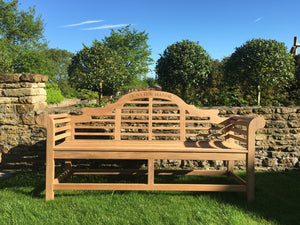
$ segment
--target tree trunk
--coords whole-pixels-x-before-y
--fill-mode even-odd
[[[257,98],[258,102],[258,106],[262,105],[260,104],[261,100],[261,87],[259,84],[257,88],[258,88],[258,100]]]
[[[102,89],[102,82],[100,82],[99,85],[98,97],[99,99],[99,104],[102,105],[103,92]]]

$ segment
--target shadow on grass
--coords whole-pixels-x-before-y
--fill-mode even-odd
[[[250,212],[263,217],[267,220],[277,221],[280,224],[299,224],[300,200],[300,171],[293,171],[289,172],[256,172],[256,200],[252,203],[247,203],[245,193],[228,193],[180,192],[171,192],[163,191],[164,195],[177,196],[192,195],[196,197],[207,196],[218,201],[221,204],[227,204],[236,206],[246,212]],[[44,173],[26,171],[22,171],[11,176],[11,177],[0,180],[0,189],[9,189],[13,192],[31,197],[40,199],[44,198],[45,178]],[[69,182],[97,182],[122,183],[126,182],[145,183],[148,179],[144,176],[102,176],[99,181],[99,176],[74,176]],[[157,183],[199,183],[199,177],[193,176],[184,177],[180,176],[163,176],[155,179]],[[112,191],[87,191],[81,192],[63,191],[57,193],[56,197],[68,196],[66,197],[88,195],[98,195],[100,194],[111,195]],[[217,177],[205,177],[200,179],[202,183],[228,183],[225,179]],[[154,191],[136,191],[142,195],[152,195],[157,193]],[[125,195],[129,193],[128,191],[114,191],[114,194]]]

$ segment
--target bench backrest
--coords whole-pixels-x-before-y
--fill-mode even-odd
[[[153,141],[157,140],[184,141],[188,139],[198,138],[212,136],[224,136],[224,128],[226,128],[226,118],[222,118],[218,116],[219,111],[215,109],[203,110],[187,104],[177,96],[168,92],[156,91],[142,91],[138,92],[133,92],[125,95],[113,104],[109,104],[102,108],[82,108],[83,114],[78,116],[70,116],[70,121],[72,129],[70,132],[72,139],[99,139],[122,140],[132,140]],[[211,124],[219,124],[217,127]]]

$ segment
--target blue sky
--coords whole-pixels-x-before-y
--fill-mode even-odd
[[[94,39],[100,40],[105,36],[109,36],[111,28],[117,29],[130,24],[139,31],[146,31],[149,35],[148,43],[152,50],[152,58],[156,61],[163,52],[167,46],[184,39],[197,42],[207,51],[212,58],[221,60],[234,52],[235,48],[240,46],[248,40],[255,38],[273,39],[284,43],[289,50],[293,43],[294,36],[300,36],[300,0],[254,0],[248,1],[244,0],[112,0],[106,1],[98,0],[19,0],[20,8],[27,10],[29,6],[36,6],[36,14],[42,16],[46,25],[44,34],[49,43],[49,47],[63,49],[75,53],[81,49],[83,44],[90,46]],[[155,76],[153,71],[149,76]]]

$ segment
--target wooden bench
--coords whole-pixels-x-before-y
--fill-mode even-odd
[[[54,190],[161,190],[184,191],[229,191],[246,192],[248,201],[254,201],[254,168],[255,146],[255,133],[258,128],[263,128],[265,124],[264,119],[260,117],[255,118],[234,116],[230,118],[219,117],[217,109],[199,109],[194,106],[186,104],[183,100],[173,94],[159,91],[143,91],[126,94],[115,103],[107,105],[103,108],[82,108],[83,115],[58,114],[50,115],[43,114],[38,117],[37,122],[47,128],[46,181],[46,200],[54,199]],[[84,171],[73,169],[71,161],[77,159],[103,159],[126,160],[147,160],[147,170],[89,170]],[[73,174],[85,174],[89,172],[93,174],[144,174],[148,176],[148,183],[60,183],[63,179]],[[154,175],[177,174],[192,175],[225,175],[236,180],[238,184],[159,184],[154,182]],[[154,170],[154,160],[226,160],[226,170],[193,170],[189,171],[183,170]],[[246,181],[234,173],[234,161],[242,161],[246,161]],[[55,159],[62,159],[66,161],[66,170],[55,179]]]

